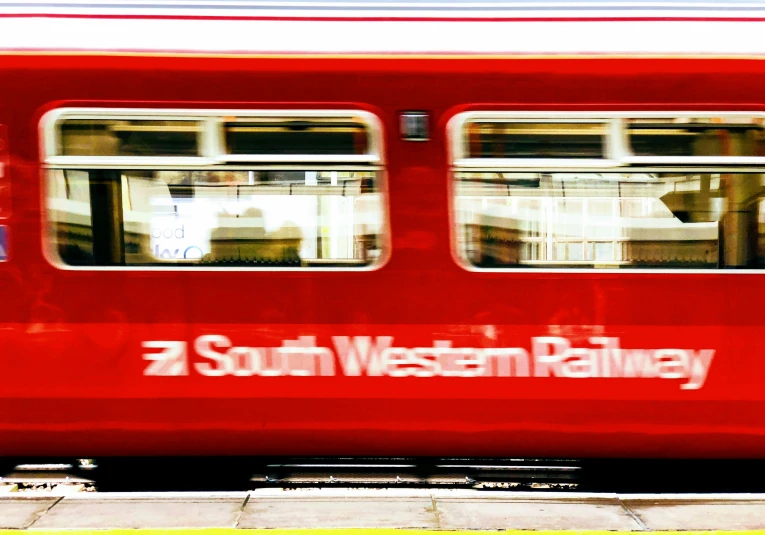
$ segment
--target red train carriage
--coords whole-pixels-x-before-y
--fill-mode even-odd
[[[449,3],[394,11],[376,5],[334,7],[176,7],[161,13],[146,7],[28,8],[0,13],[0,289],[0,363],[0,455],[338,455],[761,458],[765,449],[764,354],[765,174],[765,69],[761,36],[765,15],[757,6],[730,11],[697,11],[681,6],[625,13],[600,6],[551,12],[499,3],[466,9]]]

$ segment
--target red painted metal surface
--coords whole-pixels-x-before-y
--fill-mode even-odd
[[[0,123],[8,127],[13,212],[7,222],[14,245],[12,261],[0,264],[0,454],[97,455],[150,454],[440,455],[650,457],[762,457],[765,449],[765,275],[722,273],[484,273],[464,271],[452,258],[445,123],[455,112],[473,109],[562,110],[763,110],[765,64],[757,60],[587,59],[402,59],[125,57],[65,55],[0,56]],[[379,114],[384,126],[392,252],[388,264],[373,272],[257,272],[65,271],[52,266],[43,256],[39,119],[46,110],[63,105],[227,108],[359,106]],[[458,347],[529,347],[533,336],[564,336],[576,344],[595,336],[620,337],[623,348],[713,348],[715,356],[702,389],[682,390],[681,381],[638,378],[577,379],[552,377],[209,377],[194,373],[180,377],[145,377],[143,340],[192,341],[203,334],[226,335],[236,346],[273,347],[299,336],[315,336],[318,345],[332,347],[332,336],[391,336],[404,347],[431,347],[434,340],[449,339]],[[398,112],[410,109],[430,111],[434,127],[431,142],[410,144],[397,138]]]

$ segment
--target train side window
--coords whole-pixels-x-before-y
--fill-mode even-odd
[[[48,245],[54,259],[68,266],[181,267],[364,268],[379,266],[387,253],[387,223],[378,124],[370,114],[355,112],[334,112],[326,117],[317,112],[266,112],[262,118],[255,112],[240,112],[244,117],[232,117],[230,112],[183,112],[183,125],[173,118],[173,111],[146,121],[134,110],[122,110],[116,118],[107,110],[67,110],[48,118],[46,144]],[[127,150],[115,138],[113,130],[138,129],[130,144],[141,151]],[[229,140],[233,125],[239,127],[236,141]],[[335,138],[323,142],[322,134]]]
[[[570,149],[559,132],[549,129],[558,154],[574,154],[551,163],[546,151],[529,153],[527,146],[506,143],[501,153],[471,150],[477,124],[506,122],[511,126],[493,129],[512,132],[518,119],[513,114],[498,113],[458,115],[450,124],[455,229],[453,233],[455,250],[462,263],[476,269],[541,268],[765,269],[765,161],[763,117],[743,114],[645,115],[615,114],[591,117],[573,113],[569,119],[604,125],[603,157],[595,160],[595,152],[587,152],[588,162],[581,163],[581,139],[572,139]],[[533,119],[521,114],[523,129]],[[562,123],[567,117],[548,119]]]

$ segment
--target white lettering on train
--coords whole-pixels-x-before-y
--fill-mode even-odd
[[[457,377],[567,378],[571,379],[602,378],[634,378],[676,380],[681,382],[680,389],[697,390],[705,384],[715,351],[672,348],[650,349],[628,349],[622,347],[618,337],[592,337],[588,339],[589,347],[574,347],[568,338],[556,336],[532,337],[529,351],[520,347],[481,348],[471,347],[454,347],[450,340],[437,340],[429,347],[407,347],[394,345],[394,338],[389,336],[332,336],[333,348],[318,346],[314,336],[300,336],[293,340],[284,340],[281,347],[259,347],[235,346],[229,337],[221,335],[202,335],[192,342],[196,358],[192,368],[197,374],[211,377],[234,376],[318,376]],[[150,362],[143,371],[146,376],[189,376],[189,359],[186,341],[151,341],[142,343],[145,349],[158,351],[144,353],[143,358]]]
[[[585,348],[573,348],[567,339],[560,337],[539,337],[532,340],[532,350],[535,358],[535,377],[608,378],[651,378],[688,380],[680,388],[690,390],[699,389],[705,383],[715,350],[667,349],[621,349],[618,338],[594,337],[589,339],[590,344],[601,347]]]
[[[184,376],[189,374],[186,342],[180,341],[146,341],[141,344],[146,349],[162,350],[160,352],[144,353],[144,359],[152,362],[144,369],[144,375],[161,376]]]
[[[244,376],[260,375],[265,376],[328,376],[335,375],[334,353],[327,348],[316,346],[315,337],[302,336],[295,340],[284,341],[282,347],[268,348],[234,347],[228,337],[217,335],[205,335],[197,338],[194,344],[195,352],[208,361],[196,363],[194,367],[199,374],[206,376],[223,376],[227,375]]]

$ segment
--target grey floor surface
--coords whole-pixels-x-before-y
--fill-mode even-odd
[[[414,491],[398,490],[362,491],[330,489],[295,491],[273,490],[237,493],[131,494],[81,493],[61,497],[33,496],[11,493],[0,497],[0,528],[13,529],[200,528],[410,528],[440,530],[479,529],[656,531],[661,530],[742,530],[765,529],[765,495],[698,496],[636,495],[601,494],[597,495],[462,491]]]

